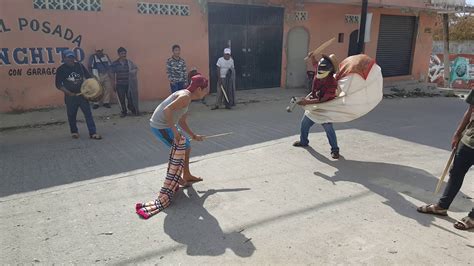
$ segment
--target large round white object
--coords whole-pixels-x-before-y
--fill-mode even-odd
[[[383,79],[380,66],[374,63],[366,79],[364,79],[358,74],[353,73],[349,74],[338,81],[338,86],[341,91],[338,97],[330,101],[325,102],[312,105],[307,105],[303,107],[305,110],[305,115],[313,121],[320,124],[325,123],[339,123],[352,121],[363,116],[375,108],[381,101],[383,97]]]

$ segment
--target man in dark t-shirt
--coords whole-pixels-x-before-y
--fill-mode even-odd
[[[474,163],[474,90],[471,91],[466,99],[468,106],[463,118],[460,123],[452,138],[451,145],[452,149],[455,150],[454,160],[449,173],[449,180],[442,196],[436,204],[431,204],[420,206],[417,210],[422,213],[435,214],[437,215],[448,216],[448,210],[455,197],[461,188],[466,174]],[[470,230],[474,229],[474,208],[470,211],[467,216],[455,222],[454,227],[461,230]]]
[[[101,139],[101,137],[96,131],[96,127],[92,115],[91,109],[88,100],[79,95],[83,81],[91,76],[87,69],[80,63],[75,61],[75,54],[72,50],[67,50],[63,53],[64,63],[57,70],[55,78],[55,86],[65,94],[65,104],[66,104],[68,120],[70,128],[71,136],[76,139],[79,138],[78,130],[76,120],[78,109],[80,108],[84,115],[89,132],[90,139]]]

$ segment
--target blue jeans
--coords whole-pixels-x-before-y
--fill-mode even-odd
[[[303,145],[308,145],[309,143],[308,136],[310,128],[316,123],[314,122],[305,115],[304,115],[302,120],[301,122],[301,126],[300,143]],[[326,133],[331,149],[332,152],[339,152],[339,148],[337,144],[337,139],[335,131],[333,127],[332,123],[323,123],[322,125]]]
[[[171,92],[173,93],[180,90],[185,89],[185,87],[186,83],[184,82],[176,82],[174,83],[170,83]]]
[[[90,135],[96,134],[96,127],[92,115],[92,113],[89,102],[84,97],[80,96],[65,96],[65,102],[67,110],[67,115],[71,133],[78,133],[77,122],[76,117],[77,119],[77,113],[79,108],[81,109],[84,115],[88,129]]]

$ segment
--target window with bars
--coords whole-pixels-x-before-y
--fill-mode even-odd
[[[360,20],[360,15],[356,15],[346,14],[345,17],[345,23],[350,24],[359,24]]]
[[[102,5],[101,0],[33,0],[33,5],[34,9],[55,10],[62,10],[83,11],[93,11],[97,12],[102,10]]]
[[[308,12],[306,11],[295,11],[294,16],[296,21],[306,21],[308,18]]]
[[[168,4],[154,3],[138,2],[137,5],[137,10],[139,14],[160,15],[186,16],[190,16],[190,9],[188,5]]]

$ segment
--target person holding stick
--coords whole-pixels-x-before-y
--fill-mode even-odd
[[[322,54],[322,58],[318,61],[315,53],[310,53],[309,56],[316,70],[316,75],[313,82],[312,92],[302,99],[297,102],[297,104],[303,106],[313,104],[326,102],[334,99],[337,95],[338,84],[333,75],[338,72],[338,66],[336,58],[334,54],[327,56]],[[294,142],[292,146],[299,147],[307,147],[309,144],[308,134],[310,129],[315,123],[306,113],[302,118],[300,130],[300,140]],[[338,160],[340,156],[336,133],[334,129],[333,124],[328,122],[322,124],[327,136],[328,141],[331,147],[331,157]]]
[[[217,68],[218,81],[217,82],[217,96],[215,106],[210,109],[213,110],[219,109],[223,101],[226,109],[231,109],[231,107],[235,105],[235,72],[234,61],[231,55],[231,48],[225,48],[223,56],[219,58],[216,64]]]
[[[451,204],[461,187],[466,174],[474,162],[474,94],[472,89],[465,101],[469,104],[469,106],[452,139],[452,146],[453,152],[455,151],[454,161],[449,173],[450,178],[442,196],[439,200],[437,204],[431,204],[420,206],[416,211],[423,213],[447,216],[447,212]],[[454,228],[462,230],[474,229],[474,208],[472,208],[471,212],[465,217],[454,223]]]
[[[208,84],[208,80],[200,74],[192,76],[190,84],[186,89],[176,91],[163,101],[155,110],[150,120],[151,129],[154,135],[167,146],[171,148],[173,144],[180,142],[182,135],[181,129],[190,136],[192,140],[201,141],[205,138],[203,136],[195,134],[189,127],[187,123],[187,114],[189,106],[192,100],[199,100],[206,96],[209,92]],[[189,168],[189,161],[191,149],[190,145],[190,141],[188,137],[184,137],[185,143],[183,144],[185,148],[185,154],[182,175],[181,185],[187,185],[189,183],[202,181],[202,178],[198,177],[192,175]]]

